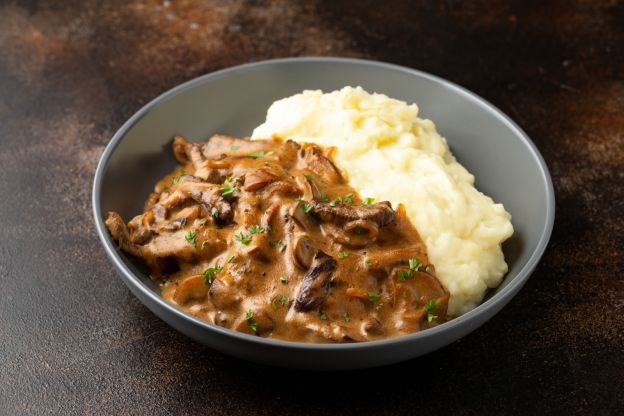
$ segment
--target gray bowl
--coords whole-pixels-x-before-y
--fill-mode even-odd
[[[204,344],[227,354],[264,364],[303,369],[351,369],[378,366],[402,361],[430,352],[451,343],[479,327],[505,306],[522,287],[536,266],[548,243],[554,220],[554,193],[548,169],[535,146],[521,129],[498,109],[474,94],[447,81],[419,71],[393,65],[362,60],[331,58],[295,58],[260,62],[231,68],[203,76],[176,87],[153,100],[128,120],[114,136],[104,152],[96,171],[93,189],[93,206],[96,228],[105,250],[127,286],[150,310],[179,331]],[[165,302],[145,271],[119,250],[103,224],[104,215],[111,210],[118,211],[126,220],[141,212],[143,203],[155,182],[176,166],[170,147],[172,135],[179,134],[193,141],[205,140],[215,132],[246,137],[264,119],[266,110],[273,101],[307,89],[334,90],[347,85],[357,86],[420,105],[421,116],[434,120],[441,134],[446,137],[455,156],[476,178],[478,188],[503,204],[512,215],[515,234],[503,245],[509,270],[502,284],[488,296],[480,306],[460,317],[429,330],[393,339],[352,344],[308,344],[266,339],[239,333],[204,322]]]

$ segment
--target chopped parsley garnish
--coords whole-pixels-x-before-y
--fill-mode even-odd
[[[243,232],[238,233],[240,234],[235,235],[235,239],[245,246],[250,244],[249,243],[252,241],[252,236],[250,235],[244,235]]]
[[[344,198],[344,202],[347,203],[352,203],[353,201],[352,199],[353,193],[348,193]]]
[[[372,204],[375,200],[375,198],[370,197],[366,197],[364,200],[364,204],[368,205]]]
[[[430,268],[431,267],[427,266],[426,265],[425,272],[429,273],[430,272]]]
[[[180,181],[181,177],[185,175],[186,174],[184,170],[185,169],[180,169],[177,175],[172,179],[172,183],[175,185],[176,184]]]
[[[432,313],[433,311],[439,307],[439,304],[438,304],[436,299],[431,299],[428,303],[424,305],[424,309],[427,314],[427,322],[431,322],[435,319],[437,319],[437,316]]]
[[[381,295],[377,292],[371,291],[372,292],[368,292],[368,297],[369,301],[374,302],[375,302],[380,299]]]
[[[228,257],[226,261],[227,263],[231,263],[235,257],[236,256],[232,255]]]
[[[323,320],[327,320],[328,318],[327,314],[326,314],[325,310],[321,310],[320,313],[320,319]]]
[[[355,227],[354,231],[356,235],[361,235],[366,231],[363,228],[359,227]]]
[[[226,183],[224,183],[220,188],[221,195],[224,197],[228,197],[232,196],[237,189],[235,186],[232,186]]]
[[[196,245],[196,232],[193,230],[189,230],[187,234],[185,236],[185,240],[190,244],[194,246]]]
[[[421,265],[418,259],[416,258],[411,258],[408,260],[410,269],[417,272]]]
[[[351,240],[351,238],[347,236],[345,236],[344,239],[345,242],[349,243]]]
[[[216,207],[212,207],[214,208],[211,208],[211,216],[213,217],[217,217],[219,213],[218,209]]]
[[[221,266],[217,263],[214,267],[210,267],[205,269],[202,273],[204,284],[212,284],[213,278],[215,274],[219,272],[222,268],[222,266]]]
[[[249,157],[256,158],[260,158],[260,157],[272,155],[275,152],[273,151],[266,152],[262,151],[251,153],[246,155]]]
[[[245,319],[250,329],[255,332],[257,331],[258,326],[257,322],[253,319],[254,313],[251,309],[246,312]]]
[[[241,182],[241,179],[237,177],[238,178],[230,177],[232,176],[227,176],[225,181],[228,182]]]
[[[208,243],[209,245],[209,241],[208,240],[204,240],[201,245],[201,250],[203,250]]]
[[[412,278],[413,276],[413,271],[411,270],[405,269],[407,270],[402,270],[398,271],[397,275],[399,281],[403,281],[409,278]]]
[[[342,204],[343,200],[342,197],[337,197],[333,199],[329,204],[330,207],[335,207],[336,204]]]
[[[281,241],[283,240],[278,240],[278,242],[276,244],[277,249],[280,251],[283,249],[284,245],[285,244]]]
[[[339,253],[339,257],[340,259],[344,259],[344,258],[348,257],[348,253],[345,251],[340,251]]]
[[[311,174],[307,173],[309,174],[304,174],[305,177],[309,180],[314,180],[315,178],[313,174]]]
[[[283,306],[285,306],[288,301],[288,297],[282,294],[279,294],[272,300],[271,305],[273,309],[277,309],[278,306],[276,302],[277,301]]]
[[[370,269],[372,266],[372,262],[368,257],[365,261],[365,263],[366,267]]]
[[[348,313],[346,311],[343,315],[343,319],[345,322],[349,322],[350,321],[350,317]]]
[[[248,228],[248,229],[251,234],[254,234],[261,233],[265,232],[265,229],[259,225],[253,225]]]
[[[308,203],[300,203],[300,205],[304,212],[307,214],[312,210],[313,206],[312,204]]]
[[[421,264],[417,258],[410,258],[408,261],[409,265],[409,269],[404,270],[400,270],[397,274],[398,278],[399,281],[403,281],[407,279],[413,278],[414,274],[415,271],[419,271]]]
[[[235,151],[239,150],[240,148],[240,146],[235,145],[231,145],[230,148],[230,150]]]
[[[288,281],[286,277],[282,276],[281,277],[280,275],[279,280],[282,284],[287,284]]]

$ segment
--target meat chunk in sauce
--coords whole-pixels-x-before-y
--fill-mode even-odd
[[[191,143],[178,136],[174,138],[173,151],[181,167],[157,183],[145,206],[145,211],[125,224],[119,214],[110,212],[105,223],[122,250],[142,260],[161,289],[164,298],[187,312],[218,325],[259,336],[305,342],[352,342],[394,337],[432,327],[445,321],[449,294],[435,276],[435,269],[428,261],[425,246],[400,205],[394,210],[388,201],[365,205],[322,149],[315,145],[273,140],[255,141],[216,134],[205,143]]]

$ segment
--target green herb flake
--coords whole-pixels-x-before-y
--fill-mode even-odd
[[[284,246],[284,244],[282,240],[278,240],[278,242],[276,244],[277,249],[281,252]]]
[[[285,306],[288,301],[288,297],[282,294],[278,294],[278,297],[277,295],[279,302],[283,305],[281,306]]]
[[[326,310],[321,310],[320,313],[320,319],[325,321],[326,319],[327,321],[328,317],[325,311]]]
[[[228,257],[226,261],[227,263],[231,263],[234,260],[235,256],[236,255],[232,255]]]
[[[339,253],[339,257],[340,259],[344,259],[344,258],[348,257],[348,253],[345,251],[340,251]]]
[[[343,315],[343,320],[348,323],[350,321],[350,317],[348,313],[346,311]]]
[[[380,310],[384,305],[383,303],[378,303],[375,307],[376,310]]]
[[[406,281],[404,280],[409,279],[413,278],[413,271],[408,269],[404,270],[400,270],[397,274],[399,282],[400,281]]]
[[[213,217],[217,217],[219,213],[218,209],[216,207],[212,207],[214,208],[211,208],[211,216]]]
[[[246,246],[252,241],[252,236],[250,235],[244,235],[243,232],[238,233],[240,234],[235,235],[235,240]]]
[[[234,186],[232,186],[226,183],[224,183],[220,188],[221,195],[224,197],[229,197],[233,195],[235,191],[239,190]]]
[[[372,292],[368,292],[368,295],[369,301],[374,302],[375,302],[380,299],[381,295],[377,292],[371,291]]]
[[[269,156],[275,153],[274,152],[274,151],[265,152],[263,151],[259,151],[257,152],[251,153],[246,155],[246,156],[254,158],[259,158],[265,156]]]
[[[257,322],[253,319],[254,313],[252,310],[248,310],[245,315],[245,319],[247,322],[248,326],[252,331],[256,332],[258,327],[258,326]]]
[[[193,230],[189,230],[187,234],[185,236],[185,240],[190,244],[194,246],[196,245],[196,232]]]
[[[372,266],[372,260],[368,258],[365,261],[365,263],[366,267],[370,269]]]
[[[366,197],[364,200],[364,204],[367,205],[368,205],[372,204],[375,200],[375,198],[370,197]]]
[[[433,311],[439,307],[440,306],[437,301],[436,299],[431,299],[428,303],[424,305],[424,309],[427,314],[427,322],[431,322],[435,319],[437,319],[437,316],[433,314]]]
[[[313,174],[306,173],[308,174],[304,174],[304,175],[307,179],[312,181],[316,179],[315,178]]]
[[[344,239],[345,242],[348,243],[351,241],[351,238],[347,236],[345,236]]]
[[[309,203],[300,203],[301,208],[303,209],[304,213],[308,214],[312,209],[313,207],[313,205]]]
[[[201,245],[201,250],[203,250],[208,243],[209,245],[209,241],[208,240],[204,240]]]
[[[356,235],[360,235],[364,234],[365,230],[363,228],[359,227],[355,227],[354,231]]]
[[[282,284],[287,284],[288,281],[286,277],[285,276],[281,276],[280,275],[279,280]]]
[[[421,265],[418,259],[416,258],[411,258],[408,260],[409,264],[409,268],[414,271],[418,271]]]
[[[183,170],[185,169],[180,169],[178,173],[172,180],[172,182],[174,185],[179,183],[180,180],[182,176],[183,176],[187,173]]]
[[[430,267],[428,266],[425,267],[425,272],[429,273],[430,271]]]
[[[353,202],[352,197],[353,197],[353,193],[348,193],[344,198],[344,202],[347,203],[351,203]]]
[[[251,234],[256,234],[265,232],[265,229],[259,225],[253,225],[248,228],[248,229]]]
[[[329,200],[325,192],[322,192],[321,196],[322,202],[327,203]]]
[[[221,266],[217,263],[214,267],[210,267],[205,269],[202,273],[203,280],[206,285],[212,284],[213,280],[215,274],[222,270],[222,266]]]
[[[342,197],[337,197],[333,199],[329,204],[330,207],[335,207],[337,203],[338,204],[342,204],[343,200]]]

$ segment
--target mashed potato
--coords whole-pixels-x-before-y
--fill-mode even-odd
[[[335,162],[346,173],[351,185],[359,191],[362,197],[374,197],[377,201],[388,200],[395,206],[399,203],[405,204],[408,214],[427,246],[430,260],[435,266],[438,277],[450,293],[449,315],[457,316],[479,305],[488,288],[497,287],[507,270],[500,244],[512,235],[511,215],[500,205],[474,188],[474,176],[455,160],[444,138],[439,135],[432,121],[418,118],[418,107],[380,94],[370,94],[361,88],[346,87],[341,90],[325,94],[320,91],[308,91],[274,102],[268,111],[266,121],[254,130],[253,138],[276,138],[315,143],[326,147],[333,146],[337,148]]]

